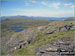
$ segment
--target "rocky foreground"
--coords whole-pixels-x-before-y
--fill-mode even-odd
[[[75,41],[71,40],[73,41],[69,40],[66,40],[63,39],[55,41],[52,45],[51,43],[44,46],[40,49],[41,50],[37,52],[36,56],[75,56]],[[75,29],[75,25],[72,24],[72,23],[69,25],[65,25],[55,29],[46,31],[45,34],[52,34],[58,32],[64,31],[68,31],[72,29]],[[42,29],[41,28],[41,30],[42,30]],[[75,39],[75,38],[74,37],[74,39]]]
[[[55,42],[57,43],[51,44],[47,44],[47,45],[42,47],[40,50],[40,51],[37,52],[36,56],[75,56],[75,45],[74,47],[75,43],[72,41],[65,41],[61,40],[59,41]]]
[[[45,26],[41,26],[32,28],[30,28],[22,32],[20,32],[11,36],[10,40],[7,42],[6,41],[7,48],[6,53],[7,53],[13,56],[16,55],[22,55],[27,56],[27,55],[42,56],[75,56],[75,40],[74,36],[75,24],[74,22],[55,22],[57,21],[53,22]]]

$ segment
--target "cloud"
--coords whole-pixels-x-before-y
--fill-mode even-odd
[[[64,6],[66,8],[75,8],[74,4],[72,3],[65,3]]]
[[[59,7],[60,9],[59,5],[60,7],[60,3],[52,3],[54,4],[50,4],[49,7],[53,7],[58,9]]]
[[[38,10],[34,10],[32,11],[31,11],[27,13],[26,13],[23,15],[30,16],[37,16],[50,17],[67,17],[74,16],[74,11],[68,10],[70,11],[44,11]]]
[[[66,3],[65,2],[64,7],[74,5],[71,3]]]
[[[43,6],[44,5],[47,5],[45,1],[42,1]]]
[[[32,3],[36,3],[36,0],[32,0]]]
[[[65,11],[67,10],[63,11],[53,11],[41,10],[40,9],[38,10],[39,9],[35,10],[37,9],[28,10],[17,8],[18,9],[13,9],[17,11],[15,12],[16,11],[12,12],[12,15],[11,12],[7,12],[10,14],[4,13],[5,16],[13,16],[18,15],[31,16],[37,16],[50,17],[70,17],[74,16],[74,10],[69,10]],[[3,14],[2,13],[2,15],[3,15]]]
[[[73,5],[69,8],[75,8],[75,6]]]

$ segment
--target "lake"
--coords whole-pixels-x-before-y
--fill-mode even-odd
[[[8,28],[9,32],[16,31],[14,32],[18,32],[25,31],[23,30],[27,28],[24,26],[16,26]]]

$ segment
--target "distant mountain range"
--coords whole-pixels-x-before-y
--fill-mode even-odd
[[[1,19],[0,20],[2,21],[6,19],[41,19],[54,20],[67,20],[69,18],[65,17],[40,17],[28,16],[2,16],[4,17],[0,17]]]
[[[70,17],[65,20],[66,21],[75,21],[75,17]]]

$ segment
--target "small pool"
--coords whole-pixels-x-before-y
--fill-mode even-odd
[[[25,30],[23,29],[27,28],[23,26],[16,26],[8,28],[9,32],[15,31],[16,32],[20,32]]]
[[[25,30],[23,29],[19,29],[21,30],[15,30],[15,32],[20,32]]]

